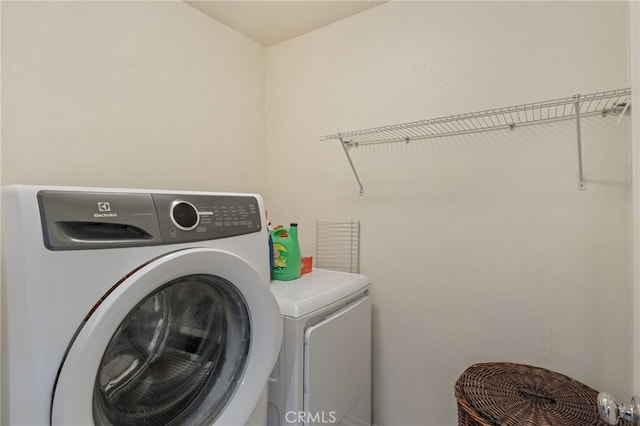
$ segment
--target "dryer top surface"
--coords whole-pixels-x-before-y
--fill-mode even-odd
[[[370,283],[370,279],[364,275],[318,269],[314,269],[311,273],[305,274],[297,279],[289,281],[271,281],[271,290],[279,305],[281,313],[286,317],[299,318],[316,311],[342,299],[365,289]]]

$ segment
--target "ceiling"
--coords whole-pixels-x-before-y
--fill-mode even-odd
[[[386,1],[334,1],[330,0],[314,1],[246,1],[242,0],[228,1],[206,0],[185,0],[185,2],[219,22],[241,33],[265,47],[271,46],[335,22],[381,4]]]

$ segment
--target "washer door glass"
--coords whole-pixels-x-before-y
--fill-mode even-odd
[[[128,315],[113,335],[101,360],[93,392],[93,417],[97,425],[111,424],[120,426],[137,425],[209,424],[217,418],[237,388],[248,359],[250,339],[250,320],[245,301],[235,286],[221,277],[205,274],[195,274],[176,279],[159,288],[140,302]]]

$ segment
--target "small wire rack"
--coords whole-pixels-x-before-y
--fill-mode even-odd
[[[341,222],[323,221],[318,220],[316,226],[316,257],[315,261],[316,267],[323,269],[327,269],[345,272],[360,273],[360,221],[345,221]]]

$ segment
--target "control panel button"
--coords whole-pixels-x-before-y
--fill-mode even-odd
[[[194,205],[185,201],[175,201],[172,205],[170,215],[172,220],[176,226],[180,229],[187,231],[193,230],[198,226],[200,217],[199,216],[198,211]]]

